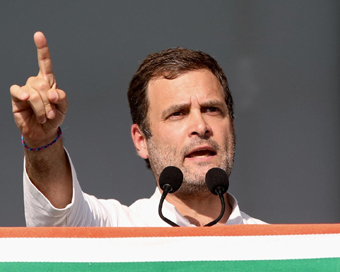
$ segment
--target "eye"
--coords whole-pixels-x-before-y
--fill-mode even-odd
[[[210,113],[209,112],[213,113],[216,112],[220,112],[220,109],[216,107],[208,107],[206,108],[202,111],[206,112]]]
[[[206,110],[209,112],[214,112],[219,111],[219,109],[215,107],[210,107]]]
[[[216,106],[210,106],[206,107],[202,109],[202,113],[204,113],[211,116],[217,116],[224,117],[226,116],[226,112],[223,108]]]
[[[184,113],[177,111],[179,112],[175,112],[170,115],[171,116],[179,116],[183,114]]]
[[[176,111],[172,113],[168,116],[168,119],[173,120],[179,119],[180,118],[184,116],[185,114],[185,112],[183,111]]]

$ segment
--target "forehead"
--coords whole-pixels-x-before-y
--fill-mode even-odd
[[[148,94],[149,106],[152,107],[161,103],[163,105],[180,102],[185,103],[194,97],[200,101],[204,102],[206,100],[213,99],[224,100],[225,96],[222,85],[214,74],[210,71],[206,69],[196,70],[184,73],[173,79],[167,79],[163,77],[158,77],[151,80],[148,85]]]

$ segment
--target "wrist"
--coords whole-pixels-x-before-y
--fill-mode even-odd
[[[59,127],[57,132],[57,136],[53,138],[52,139],[52,140],[47,142],[46,144],[38,146],[32,145],[27,144],[24,139],[24,137],[21,133],[21,141],[25,149],[31,151],[39,151],[47,148],[51,146],[57,142],[60,138],[62,134],[62,131],[60,127]]]

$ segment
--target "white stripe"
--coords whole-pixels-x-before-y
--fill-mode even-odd
[[[137,262],[164,261],[188,261],[211,260],[263,260],[286,259],[323,258],[340,257],[340,234],[327,234],[325,235],[298,235],[276,236],[250,236],[230,237],[226,236],[218,237],[182,237],[130,238],[0,238],[0,262],[13,262],[17,261],[26,262]]]

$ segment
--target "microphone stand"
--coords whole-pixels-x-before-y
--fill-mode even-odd
[[[222,186],[218,186],[215,190],[215,191],[218,195],[220,199],[221,203],[221,211],[219,215],[216,219],[205,225],[203,226],[205,227],[212,226],[219,222],[223,216],[225,212],[225,201],[223,195],[225,191],[225,190]]]
[[[164,184],[162,190],[163,188],[163,193],[161,197],[158,209],[159,217],[160,215],[161,219],[170,225],[175,227],[179,227],[179,225],[178,225],[167,218],[163,215],[162,210],[163,203],[167,194],[173,190],[172,186],[168,184]]]

